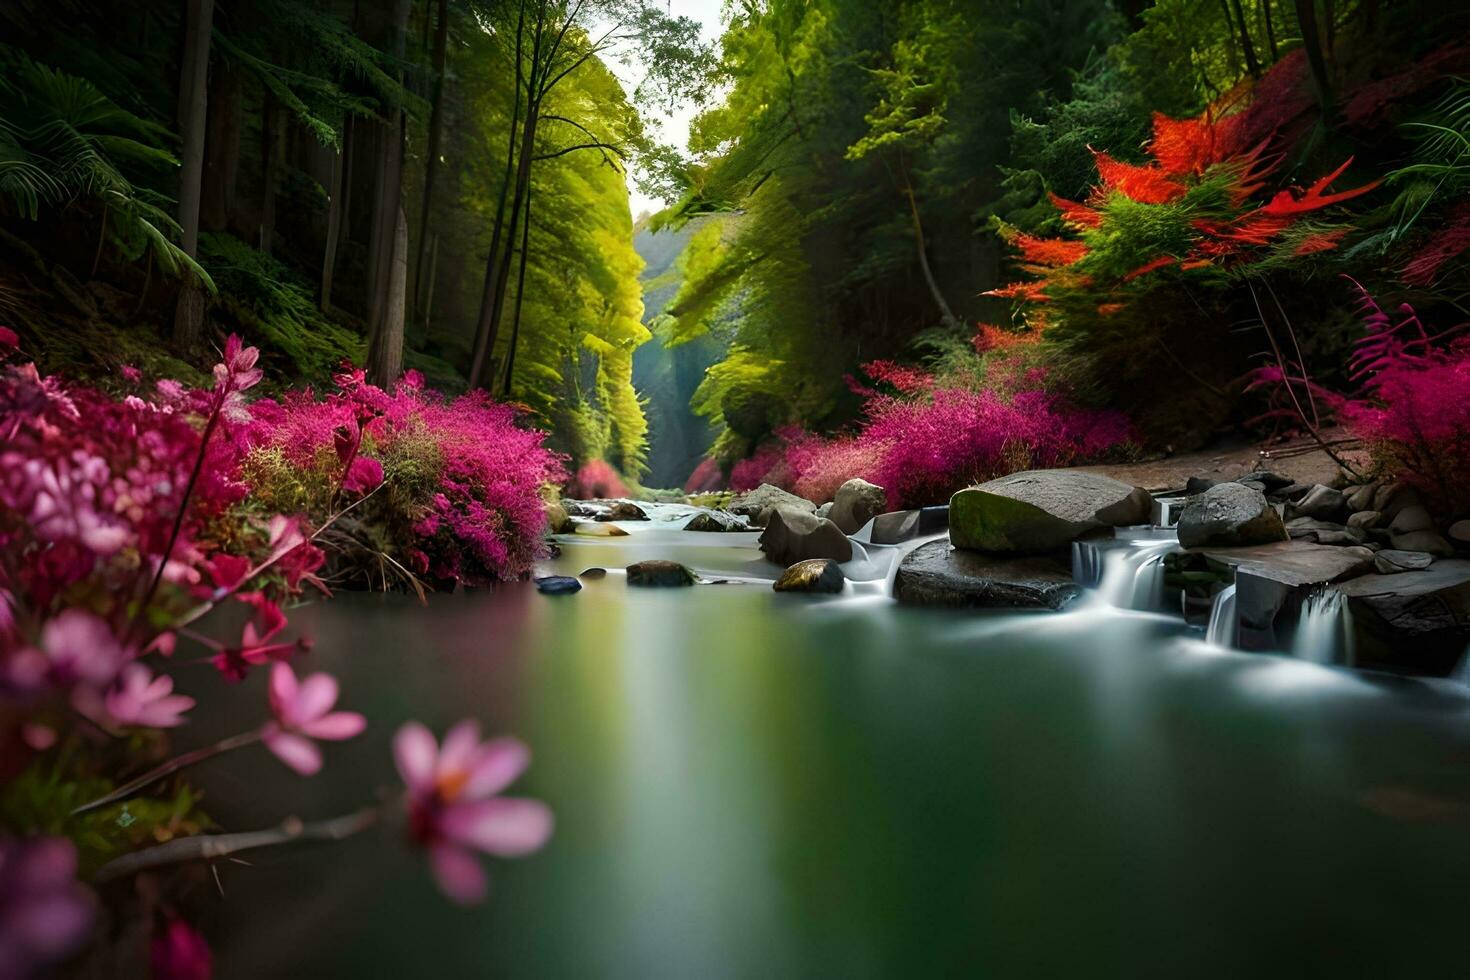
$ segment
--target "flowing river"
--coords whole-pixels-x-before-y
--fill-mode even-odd
[[[437,895],[421,856],[388,829],[338,843],[251,853],[249,866],[221,865],[219,975],[223,977],[833,977],[1464,976],[1463,905],[1470,873],[1470,690],[1454,682],[1409,680],[1213,646],[1176,616],[1119,609],[1101,596],[1148,596],[1157,541],[1140,542],[1141,561],[1100,560],[1100,587],[1064,614],[993,614],[902,609],[885,596],[898,549],[870,546],[844,596],[775,595],[752,535],[682,532],[673,509],[622,538],[567,537],[548,571],[612,570],[573,596],[542,596],[529,584],[417,602],[401,596],[348,595],[295,612],[292,625],[316,635],[312,666],[341,676],[344,707],[366,710],[375,726],[356,741],[328,746],[323,774],[302,780],[259,749],[201,767],[207,809],[231,830],[275,825],[288,811],[309,820],[349,811],[395,783],[388,743],[398,723],[417,717],[439,732],[463,716],[529,741],[536,761],[514,791],[548,800],[559,820],[551,845],[532,859],[493,863],[490,900],[463,911]],[[649,557],[673,558],[724,584],[680,589],[630,589],[620,568]],[[203,743],[253,720],[203,711],[188,736]],[[249,678],[264,704],[264,674]]]

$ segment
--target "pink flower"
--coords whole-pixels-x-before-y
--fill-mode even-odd
[[[95,904],[91,892],[76,880],[77,860],[74,845],[62,838],[44,838],[28,840],[0,840],[0,975],[6,978],[36,976],[70,955],[85,941],[91,929]]]
[[[213,975],[212,952],[202,934],[188,923],[180,919],[173,919],[161,930],[155,933],[151,945],[152,977],[156,980],[209,980]]]
[[[19,348],[19,339],[17,334],[9,328],[5,327],[0,327],[0,353]]]
[[[108,715],[119,724],[156,728],[175,727],[183,723],[182,714],[195,706],[195,700],[187,696],[173,694],[173,680],[166,675],[152,676],[147,667],[137,662],[126,665],[114,686],[105,695],[105,705]]]
[[[44,625],[41,631],[42,648],[47,659],[47,673],[51,682],[59,686],[69,686],[76,683],[103,685],[110,683],[123,665],[131,658],[106,621],[92,613],[73,608],[64,610]]]
[[[300,647],[300,643],[271,643],[272,639],[285,627],[287,620],[280,608],[261,591],[237,593],[236,600],[253,608],[254,613],[244,626],[238,647],[220,647],[212,662],[229,680],[236,681],[243,679],[250,667],[262,665],[272,660],[280,661],[287,658]]]
[[[235,334],[231,334],[226,341],[222,362],[214,366],[213,373],[217,386],[229,392],[241,392],[250,388],[257,384],[263,376],[263,371],[255,366],[259,356],[258,348],[244,347],[241,338]]]
[[[369,457],[357,456],[351,461],[341,485],[346,492],[365,493],[372,491],[383,482],[384,472],[381,463]]]
[[[136,367],[129,365],[124,365],[119,368],[120,373],[124,380],[130,384],[136,385],[141,383],[143,377],[141,371]]]
[[[496,795],[524,772],[530,761],[529,749],[519,740],[504,737],[481,743],[478,723],[467,719],[450,728],[440,748],[429,730],[418,722],[409,722],[399,729],[394,738],[395,763],[408,789],[410,831],[415,841],[428,850],[431,869],[441,890],[460,905],[482,901],[487,891],[487,878],[473,851],[509,858],[531,854],[545,845],[553,829],[553,814],[544,803],[531,799],[503,797]]]
[[[302,775],[312,775],[320,770],[322,763],[321,751],[311,739],[338,741],[354,737],[366,727],[365,717],[355,712],[332,712],[339,694],[338,681],[327,673],[312,674],[300,682],[287,664],[278,662],[273,667],[270,679],[269,695],[274,721],[267,723],[263,732],[263,743],[284,763]]]

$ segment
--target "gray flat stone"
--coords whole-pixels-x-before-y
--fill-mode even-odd
[[[1427,568],[1434,562],[1434,556],[1428,553],[1385,549],[1376,553],[1374,564],[1376,571],[1381,574],[1395,574]]]
[[[896,574],[895,595],[899,602],[908,605],[949,607],[1033,609],[1061,609],[1080,595],[1081,591],[1064,565],[1053,558],[1038,556],[1002,556],[954,549],[945,541],[934,541],[921,546],[904,558]]]

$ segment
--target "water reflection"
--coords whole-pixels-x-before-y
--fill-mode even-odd
[[[387,742],[398,722],[416,716],[438,729],[467,714],[528,739],[537,757],[523,791],[550,801],[559,815],[557,838],[541,856],[495,867],[490,904],[465,913],[438,899],[416,856],[390,835],[222,868],[226,894],[217,923],[222,977],[512,976],[593,977],[1139,976],[1140,956],[1175,976],[1317,974],[1325,950],[1366,975],[1445,975],[1459,960],[1460,897],[1470,876],[1470,700],[1434,686],[1388,684],[1340,669],[1209,648],[1174,618],[1089,605],[1057,616],[908,611],[862,591],[813,602],[755,585],[639,591],[612,574],[571,597],[544,597],[525,587],[435,599],[427,609],[397,598],[346,596],[296,616],[319,637],[315,665],[343,676],[343,705],[368,711],[376,726],[359,741],[330,747],[323,775],[303,781],[262,753],[204,771],[209,810],[230,829],[274,824],[285,806],[308,818],[346,810],[393,780]],[[567,548],[559,567],[623,566],[662,535],[651,528],[648,544],[611,552],[602,540]],[[683,556],[705,573],[749,565],[751,555],[694,542]],[[200,712],[199,742],[253,720]],[[195,692],[208,702],[214,680],[201,674]]]

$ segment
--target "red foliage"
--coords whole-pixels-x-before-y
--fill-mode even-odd
[[[1054,206],[1058,209],[1064,222],[1078,229],[1094,228],[1100,225],[1102,218],[1101,212],[1087,205],[1072,201],[1052,193],[1048,192],[1049,197]]]
[[[1470,203],[1461,202],[1450,212],[1447,225],[1430,236],[1428,240],[1405,265],[1402,271],[1402,279],[1411,285],[1429,287],[1438,279],[1444,266],[1470,250]]]
[[[1082,241],[1053,238],[1042,238],[1021,232],[1013,232],[1009,238],[1010,243],[1018,249],[1026,262],[1042,267],[1056,267],[1069,265],[1083,258],[1088,252],[1088,246]]]
[[[1045,293],[1048,283],[1044,280],[1014,282],[991,290],[985,291],[982,295],[1002,298],[1015,299],[1025,302],[1045,302],[1048,298]]]
[[[696,467],[684,485],[684,492],[690,494],[722,490],[725,482],[718,462],[712,458],[705,457]]]
[[[1130,281],[1162,268],[1177,264],[1178,260],[1174,257],[1165,255],[1155,258],[1124,275],[1123,281]]]
[[[1352,199],[1370,191],[1383,182],[1379,179],[1354,189],[1333,194],[1322,193],[1354,162],[1350,156],[1344,163],[1331,173],[1317,180],[1304,191],[1298,193],[1296,188],[1288,188],[1277,193],[1267,205],[1255,212],[1260,215],[1295,216]]]
[[[1462,71],[1470,66],[1470,45],[1461,39],[1450,42],[1426,56],[1419,58],[1409,67],[1385,78],[1360,85],[1349,93],[1343,104],[1343,120],[1351,126],[1368,126],[1381,121],[1393,104],[1441,80],[1447,75]]]
[[[1009,331],[988,323],[978,323],[976,335],[970,341],[978,354],[1009,349],[1034,343],[1041,338],[1038,331]]]
[[[1092,194],[1096,203],[1102,203],[1109,192],[1118,192],[1139,203],[1154,204],[1164,204],[1177,199],[1185,194],[1188,188],[1173,178],[1161,167],[1156,164],[1144,165],[1127,164],[1116,160],[1107,153],[1094,150],[1093,153],[1101,184]]]

